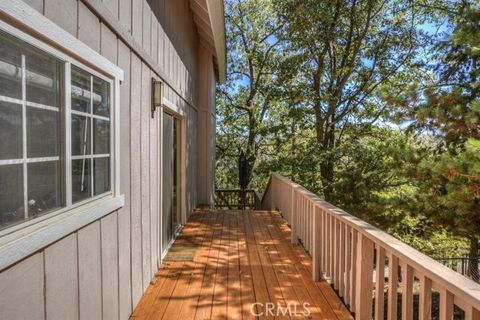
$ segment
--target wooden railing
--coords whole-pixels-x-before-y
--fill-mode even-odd
[[[248,209],[246,210],[261,209],[261,196],[256,190],[250,189],[243,190],[237,189],[215,189],[215,208],[220,209],[234,210],[239,210]]]
[[[262,208],[279,210],[291,227],[292,243],[296,244],[300,241],[312,257],[312,273],[314,281],[318,281],[322,275],[327,278],[357,319],[387,319],[394,320],[401,312],[401,319],[413,319],[414,311],[414,296],[418,294],[418,319],[423,320],[432,319],[432,296],[439,297],[439,320],[453,319],[454,310],[460,310],[466,320],[480,320],[480,285],[474,282],[371,225],[324,201],[301,186],[278,174],[272,174],[262,200]],[[399,295],[402,302],[399,307]]]

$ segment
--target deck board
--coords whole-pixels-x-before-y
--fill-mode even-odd
[[[252,309],[257,313],[264,312],[260,319],[353,319],[334,291],[324,279],[316,283],[311,280],[311,259],[302,247],[290,244],[290,228],[277,212],[261,211],[220,211],[198,210],[193,215],[176,241],[195,244],[199,246],[193,262],[174,261],[163,264],[132,315],[131,319],[253,319]],[[277,303],[283,308],[275,317],[267,315],[265,305],[268,301],[276,304],[272,312],[277,313]],[[308,303],[312,315],[305,317],[302,313],[304,303]],[[297,314],[281,313],[286,311],[289,303],[291,312],[296,304]],[[257,302],[263,305],[252,305]]]

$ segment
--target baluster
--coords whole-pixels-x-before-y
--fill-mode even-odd
[[[308,202],[306,197],[304,193],[303,198],[303,223],[303,242],[306,249],[308,252],[308,244],[307,237],[308,239],[307,232],[307,226],[308,218],[307,214],[308,208]]]
[[[402,272],[403,270],[402,279],[402,320],[409,320],[413,319],[413,280],[414,282],[413,268],[405,262],[402,266]]]
[[[307,242],[308,251],[310,251],[311,253],[312,248],[310,240],[310,236],[312,235],[311,229],[313,226],[312,220],[313,218],[311,208],[311,203],[310,198],[307,198],[307,227],[308,225],[306,232],[307,230],[307,239],[306,244]]]
[[[306,213],[306,208],[307,204],[306,202],[306,198],[304,194],[302,194],[302,205],[303,203],[302,210],[302,232],[302,241],[305,247],[307,247],[306,238],[306,224],[307,220]],[[308,248],[307,249],[308,251]]]
[[[480,311],[476,309],[472,306],[469,306],[465,311],[465,320],[480,320]]]
[[[376,279],[375,300],[376,304],[375,305],[375,320],[384,320],[384,288],[385,266],[385,250],[377,244],[376,251]]]
[[[319,248],[320,256],[320,261],[319,259],[320,265],[320,278],[321,278],[325,269],[324,266],[325,255],[324,246],[325,239],[324,238],[324,214],[323,210],[320,205],[316,208],[318,209],[320,225],[319,224],[320,238]]]
[[[374,242],[362,234],[358,234],[359,238],[357,242],[357,247],[358,254],[356,267],[357,271],[356,302],[356,318],[361,319],[372,319],[372,300],[373,278],[373,256]]]
[[[345,279],[345,294],[344,298],[347,305],[351,305],[351,271],[351,258],[352,254],[351,249],[351,243],[352,239],[351,234],[351,227],[348,225],[346,225],[345,244],[345,260],[346,264]]]
[[[312,277],[313,281],[319,281],[321,272],[320,264],[321,248],[321,216],[320,207],[316,206],[315,205],[313,215],[313,227],[314,231],[312,237],[313,235],[312,254]]]
[[[339,277],[339,295],[344,298],[345,292],[345,239],[345,229],[346,227],[344,223],[340,222],[340,233],[339,238],[340,236],[339,249],[339,260],[340,258],[339,265],[340,263],[339,268],[340,272]]]
[[[295,197],[295,189],[292,185],[291,187],[290,204],[290,214],[289,212],[288,222],[291,226],[292,231],[292,243],[293,241],[293,223],[292,223],[294,215],[295,205],[294,207]]]
[[[328,218],[329,238],[329,244],[328,242],[329,248],[328,247],[329,253],[328,255],[329,259],[329,276],[331,281],[333,282],[334,280],[333,275],[334,277],[334,257],[333,253],[334,235],[334,221],[333,217],[330,213]]]
[[[398,298],[397,296],[398,274],[398,258],[391,253],[389,255],[389,275],[388,280],[389,278],[388,299],[388,320],[397,320],[397,302]]]
[[[304,244],[304,220],[305,222],[304,215],[304,198],[303,193],[300,193],[300,220],[301,218],[300,222],[299,227],[300,225],[300,230],[299,232],[300,238],[303,244]]]
[[[327,273],[328,271],[327,264],[328,266],[328,261],[329,255],[328,257],[327,238],[327,213],[322,208],[322,271]]]
[[[439,319],[442,320],[452,320],[453,316],[454,304],[454,295],[445,288],[442,288],[440,292],[440,315]]]
[[[352,312],[356,312],[356,296],[357,292],[356,288],[357,284],[357,270],[356,266],[357,260],[357,250],[358,234],[357,230],[356,230],[352,228],[352,242],[351,246],[352,250],[351,263],[351,299],[350,297],[351,305],[351,310]]]
[[[292,194],[292,198],[293,208],[290,222],[291,232],[291,243],[293,244],[297,244],[297,238],[298,238],[296,230],[297,228],[296,223],[298,206],[297,197],[298,199],[297,191],[294,187]]]
[[[340,238],[340,221],[336,218],[334,218],[334,271],[334,288],[339,291],[340,275],[340,252],[339,248]]]
[[[315,206],[313,201],[311,197],[310,199],[310,226],[308,229],[309,236],[308,237],[308,242],[310,246],[310,248],[313,248],[313,217],[315,214]]]
[[[431,320],[432,293],[432,284],[431,280],[424,275],[420,276],[420,285],[419,308],[419,320]]]
[[[305,200],[303,192],[301,194],[301,225],[300,223],[301,229],[300,237],[301,239],[304,246],[305,244]]]

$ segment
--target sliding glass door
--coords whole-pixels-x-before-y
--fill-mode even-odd
[[[180,120],[177,118],[167,113],[163,113],[163,168],[162,213],[162,247],[163,253],[169,247],[181,225],[180,186],[181,186],[180,175]]]

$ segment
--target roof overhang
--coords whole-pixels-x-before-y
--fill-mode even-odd
[[[190,4],[193,14],[193,18],[197,28],[198,33],[202,41],[210,48],[214,55],[215,64],[217,69],[219,81],[224,82],[226,78],[226,51],[225,28],[225,17],[223,0],[190,0]]]

